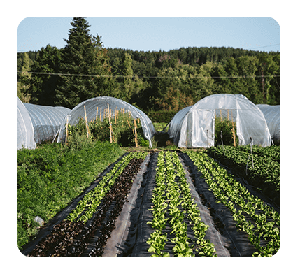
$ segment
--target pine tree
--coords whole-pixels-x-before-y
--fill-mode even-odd
[[[122,89],[122,93],[121,95],[123,100],[129,102],[130,99],[133,92],[134,86],[133,80],[132,79],[133,75],[133,71],[131,67],[132,61],[131,56],[127,53],[124,54],[123,67],[123,81],[121,91]]]
[[[94,37],[89,34],[89,25],[85,18],[79,17],[74,17],[71,23],[72,27],[69,32],[69,38],[65,39],[66,45],[62,52],[62,58],[61,73],[63,74],[60,79],[56,92],[56,103],[66,107],[73,108],[81,102],[94,97],[107,94],[114,89],[114,86],[111,78],[107,77],[110,73],[110,69],[108,61],[108,56],[106,51],[102,46],[101,37],[98,36]]]
[[[45,105],[54,106],[55,96],[55,91],[59,77],[59,76],[54,73],[59,73],[61,58],[61,50],[48,44],[45,48],[41,48],[38,52],[38,54],[34,63],[31,68],[31,70],[36,73],[33,73],[30,80],[30,86],[29,90],[31,95],[31,99],[30,102],[36,104],[41,105]]]
[[[29,102],[31,97],[29,89],[30,85],[29,86],[31,76],[29,72],[30,70],[30,61],[29,56],[27,52],[24,52],[23,55],[23,60],[21,68],[20,76],[18,78],[17,95],[21,101],[27,103]]]
[[[130,54],[126,52],[124,52],[122,59],[122,64],[120,65],[120,69],[119,69],[121,77],[118,78],[118,92],[116,95],[116,97],[130,103],[134,103],[134,99],[135,101],[139,95],[139,94],[146,86],[142,79],[139,79],[137,75],[134,74],[132,67],[132,59]]]

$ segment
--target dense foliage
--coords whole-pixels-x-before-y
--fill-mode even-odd
[[[199,170],[206,181],[218,202],[223,204],[230,209],[236,224],[237,229],[241,230],[247,233],[251,244],[255,246],[258,251],[252,254],[252,256],[269,257],[277,253],[280,247],[280,215],[271,207],[258,198],[251,194],[246,187],[236,180],[234,176],[228,173],[226,169],[219,166],[220,165],[205,153],[201,152],[188,151],[187,153]]]
[[[93,121],[86,123],[84,119],[80,118],[77,124],[72,126],[70,124],[68,127],[68,138],[67,142],[74,146],[81,146],[82,143],[92,141],[103,141],[101,142],[109,141],[113,143],[116,143],[123,147],[134,146],[142,146],[149,147],[149,141],[144,137],[140,119],[133,119],[131,115],[127,113],[120,112],[115,116],[110,118],[106,117],[101,119],[101,121],[99,116]]]
[[[215,145],[237,145],[238,143],[238,138],[236,134],[236,123],[225,119],[221,119],[220,117],[215,117]]]
[[[83,18],[74,16],[66,46],[61,49],[48,45],[37,52],[18,53],[18,95],[24,101],[28,101],[42,105],[59,105],[72,108],[84,100],[102,95],[109,95],[126,101],[138,107],[146,112],[156,110],[168,110],[177,111],[196,102],[209,95],[223,93],[242,94],[256,104],[263,103],[274,105],[280,105],[280,52],[263,52],[221,47],[200,48],[192,47],[166,51],[136,51],[125,49],[112,48],[104,49],[99,36],[94,37],[89,34],[89,23]]]
[[[241,175],[248,180],[248,182],[266,195],[279,205],[280,199],[280,146],[272,146],[265,148],[256,146],[252,147],[248,146],[240,146],[236,147],[228,146],[221,147],[221,146],[209,148],[208,153],[213,157],[232,169],[233,172]]]
[[[31,256],[45,256],[49,257],[66,256],[101,256],[105,247],[106,242],[115,226],[115,222],[122,209],[133,182],[133,179],[137,172],[147,153],[132,153],[125,156],[107,173],[95,181],[99,183],[85,194],[68,217],[60,221],[46,237],[40,240],[33,250],[28,254]]]
[[[34,222],[34,217],[39,216],[46,222],[54,216],[71,201],[80,194],[105,167],[117,159],[117,158],[125,152],[116,144],[94,142],[86,146],[82,145],[80,149],[77,149],[59,144],[46,144],[34,150],[23,149],[17,151],[17,210],[18,246],[19,248],[29,241],[29,238],[37,233],[37,223]]]

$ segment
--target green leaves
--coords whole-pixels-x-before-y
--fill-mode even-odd
[[[150,246],[150,247],[147,252],[151,252],[155,253],[151,256],[154,257],[168,257],[169,254],[167,253],[162,252],[163,248],[164,249],[166,238],[167,240],[167,236],[166,234],[162,234],[161,230],[156,230],[151,234],[149,240],[148,238],[147,242]]]
[[[169,241],[175,244],[173,248],[174,256],[183,257],[188,257],[195,256],[193,249],[199,253],[209,256],[215,256],[215,250],[213,245],[206,245],[204,238],[207,227],[201,220],[199,211],[191,196],[188,184],[185,177],[185,173],[177,154],[174,152],[160,152],[158,156],[156,180],[156,186],[153,191],[152,200],[154,207],[152,208],[153,218],[151,222],[147,222],[156,230],[150,235],[150,239],[146,242],[151,246],[148,251],[155,253],[151,256],[167,256],[163,251],[166,242]],[[199,241],[193,245],[187,235],[187,227],[186,218],[191,226],[195,236]],[[165,229],[167,224],[171,227],[171,238],[167,239],[167,234],[163,234],[161,230]],[[169,218],[165,217],[167,213],[171,216]]]
[[[68,215],[68,220],[73,221],[82,221],[85,223],[91,218],[99,205],[100,205],[101,201],[106,194],[114,183],[116,179],[123,171],[130,161],[131,159],[136,158],[145,158],[148,153],[130,153],[124,157],[121,161],[116,164],[110,172],[105,175],[94,189],[86,194],[73,211]]]
[[[116,144],[100,143],[95,143],[92,145],[79,150],[71,150],[58,144],[43,145],[35,150],[18,150],[17,155],[17,187],[18,237],[18,247],[20,248],[28,242],[30,236],[32,236],[36,233],[33,222],[29,221],[34,219],[35,216],[39,216],[46,222],[53,217],[71,201],[81,193],[107,165],[113,162],[124,153]]]
[[[204,177],[211,190],[214,194],[218,202],[221,202],[231,210],[233,218],[236,222],[237,228],[246,232],[250,241],[259,251],[252,256],[271,256],[278,251],[280,244],[279,234],[280,220],[279,214],[258,198],[249,193],[247,189],[234,179],[232,175],[228,174],[226,170],[220,167],[214,160],[207,156],[207,154],[188,151],[187,153]],[[268,242],[267,246],[262,246],[260,242],[261,238]],[[252,221],[246,220],[245,215],[252,218]],[[268,220],[272,217],[273,221]]]
[[[280,147],[276,146],[267,147],[267,148],[255,146],[252,147],[253,157],[253,165],[248,163],[248,157],[250,150],[250,146],[240,146],[236,147],[228,146],[223,147],[219,146],[217,147],[212,147],[208,150],[209,154],[213,156],[217,159],[229,166],[236,172],[240,174],[246,178],[253,186],[260,186],[264,191],[265,195],[272,195],[269,193],[273,190],[275,192],[274,197],[271,197],[272,199],[276,197],[279,201],[280,177]]]

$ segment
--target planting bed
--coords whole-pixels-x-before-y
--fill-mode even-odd
[[[29,256],[82,256],[137,257],[208,256],[212,257],[271,256],[277,252],[280,244],[279,239],[280,216],[278,208],[273,207],[263,199],[250,187],[245,186],[243,179],[236,177],[203,152],[186,152],[164,151],[147,153],[128,153],[111,166],[81,195],[47,225],[41,230],[36,239],[25,246],[22,252]]]
[[[134,176],[136,175],[146,155],[145,153],[132,153],[125,156],[113,166],[111,170],[99,178],[94,186],[80,198],[74,206],[74,202],[56,217],[56,225],[48,225],[41,230],[36,240],[30,243],[22,250],[23,254],[30,256],[88,256],[101,255],[107,239],[114,227],[114,222],[120,211],[121,211],[127,195],[130,190]]]

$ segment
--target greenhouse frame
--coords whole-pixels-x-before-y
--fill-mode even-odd
[[[238,139],[238,145],[247,145],[251,143],[255,145],[267,146],[271,146],[271,137],[266,120],[261,110],[253,103],[244,96],[240,94],[214,94],[204,98],[192,106],[181,110],[175,115],[169,125],[169,136],[178,147],[209,147],[215,145],[215,117],[221,117],[236,123],[236,132]]]
[[[17,118],[17,149],[26,148],[31,149],[35,149],[37,144],[41,143],[44,141],[53,140],[65,119],[67,115],[71,110],[67,108],[62,107],[42,106],[29,103],[22,103],[20,99],[17,96],[17,109],[18,113]]]
[[[144,136],[149,142],[149,146],[152,147],[151,137],[152,138],[156,132],[156,131],[151,121],[147,115],[137,108],[126,102],[116,98],[108,96],[99,96],[82,102],[72,109],[68,116],[65,118],[64,122],[61,126],[59,132],[57,142],[61,142],[65,141],[66,133],[66,123],[72,125],[76,125],[80,118],[84,118],[87,117],[87,122],[90,122],[101,116],[101,120],[103,120],[104,114],[105,109],[110,109],[111,113],[111,117],[114,117],[116,110],[120,111],[122,108],[126,112],[130,112],[133,118],[139,118],[141,122],[142,127]]]
[[[280,144],[280,105],[272,106],[265,104],[258,104],[257,106],[262,112],[263,113],[267,123],[271,136],[272,140],[274,144]]]
[[[26,108],[19,98],[17,96],[17,150],[24,148],[31,149],[35,149],[36,147],[36,143],[34,140],[34,130],[28,110]]]
[[[25,106],[30,116],[32,124],[34,128],[34,139],[36,143],[40,143],[44,141],[53,140],[65,119],[65,117],[72,111],[68,108],[61,107],[59,106],[55,107],[51,106],[42,106],[29,103],[24,103],[24,107]]]

